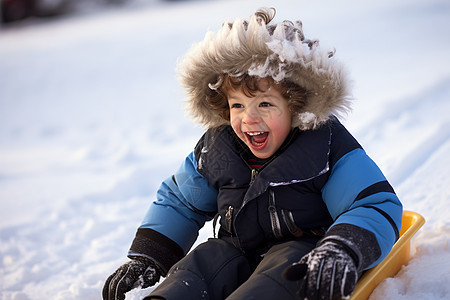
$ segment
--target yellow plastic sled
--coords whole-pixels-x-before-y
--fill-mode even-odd
[[[361,300],[368,299],[375,287],[385,279],[389,277],[393,277],[400,269],[402,266],[407,264],[410,258],[410,241],[414,234],[422,227],[426,220],[419,214],[411,211],[404,211],[403,214],[402,224],[399,238],[386,258],[379,264],[373,268],[365,272],[356,285],[354,293],[350,299],[353,300]]]

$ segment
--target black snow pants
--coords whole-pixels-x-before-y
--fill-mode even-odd
[[[199,299],[216,300],[225,299],[229,300],[268,299],[294,299],[300,282],[293,282],[285,280],[282,275],[283,270],[288,266],[298,261],[315,247],[317,240],[313,239],[292,240],[274,245],[263,255],[245,255],[230,243],[220,239],[209,239],[208,241],[198,246],[171,268],[166,279],[144,300],[156,299],[175,300],[195,300]]]

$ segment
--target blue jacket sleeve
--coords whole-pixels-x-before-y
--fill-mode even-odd
[[[401,225],[402,215],[402,205],[394,191],[376,164],[368,157],[363,149],[359,148],[348,153],[339,159],[333,168],[330,176],[322,191],[323,198],[334,221],[332,227],[341,224],[351,224],[367,230],[374,234],[381,250],[381,254],[378,259],[368,266],[366,269],[373,267],[383,260],[387,255],[398,238]]]
[[[197,172],[197,163],[193,152],[188,155],[183,163],[176,173],[162,183],[157,192],[157,199],[150,206],[142,222],[140,228],[148,228],[157,231],[175,242],[187,253],[197,238],[199,229],[203,226],[205,222],[212,219],[217,210],[217,192],[202,175]]]

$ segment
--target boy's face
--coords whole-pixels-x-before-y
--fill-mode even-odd
[[[232,128],[237,135],[249,148],[256,157],[263,159],[271,157],[281,146],[291,130],[291,113],[288,106],[288,102],[274,86],[269,87],[266,80],[259,80],[259,86],[266,92],[257,92],[255,97],[249,97],[239,90],[231,90],[227,92],[227,97],[230,110],[230,120]]]

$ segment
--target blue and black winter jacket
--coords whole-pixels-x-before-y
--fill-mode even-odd
[[[366,154],[360,145],[336,118],[332,118],[317,130],[302,131],[294,129],[281,149],[260,170],[252,170],[246,159],[247,151],[229,126],[208,130],[175,174],[163,182],[157,193],[157,200],[152,203],[137,233],[130,250],[130,257],[138,255],[149,256],[157,262],[164,273],[189,251],[196,239],[200,228],[217,213],[220,217],[219,237],[232,239],[236,246],[244,252],[251,252],[284,240],[300,239],[306,234],[319,234],[323,230],[325,236],[339,236],[358,245],[366,256],[362,265],[366,269],[378,264],[388,253],[399,236],[399,230],[401,226],[402,206],[393,189],[377,166]]]

